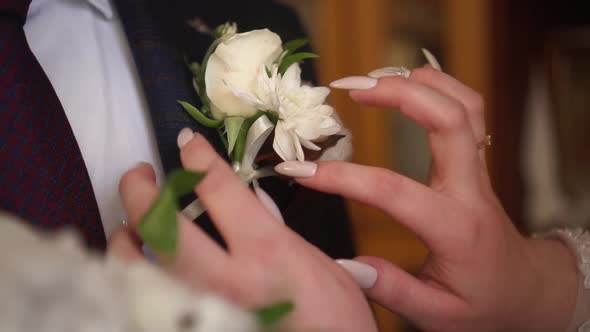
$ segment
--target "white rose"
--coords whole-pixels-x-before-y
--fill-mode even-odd
[[[243,102],[233,94],[229,86],[251,94],[256,90],[257,75],[262,65],[270,67],[280,56],[283,51],[282,42],[279,36],[267,29],[261,29],[235,35],[220,43],[208,60],[205,76],[206,91],[210,102],[210,108],[214,117],[219,120],[229,116],[238,116],[247,117],[255,114],[258,110],[250,104]]]

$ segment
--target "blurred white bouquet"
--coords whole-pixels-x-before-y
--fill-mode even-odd
[[[269,315],[269,309],[247,311],[213,294],[192,289],[177,281],[155,266],[144,262],[126,265],[113,258],[105,258],[85,251],[74,234],[67,232],[50,235],[35,233],[21,222],[6,215],[0,215],[0,331],[21,332],[93,332],[97,331],[124,332],[259,332],[264,330],[265,324],[279,318]]]

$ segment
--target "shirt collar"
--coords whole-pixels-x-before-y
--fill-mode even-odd
[[[112,6],[110,0],[86,0],[91,6],[101,14],[102,14],[105,19],[110,20],[112,19],[114,15]]]

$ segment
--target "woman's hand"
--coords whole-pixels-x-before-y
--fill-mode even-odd
[[[577,281],[575,260],[566,247],[558,242],[526,239],[518,233],[493,192],[485,163],[484,150],[479,143],[485,139],[484,106],[481,96],[446,74],[427,66],[413,71],[409,78],[387,77],[378,80],[366,77],[346,78],[333,83],[334,87],[349,89],[352,99],[364,105],[398,109],[427,130],[433,157],[430,182],[428,187],[389,170],[340,162],[320,162],[313,177],[296,179],[302,185],[325,192],[334,193],[378,207],[397,221],[412,229],[425,243],[431,251],[418,277],[412,276],[385,260],[373,257],[358,257],[356,261],[371,265],[366,270],[377,269],[378,276],[374,284],[365,285],[368,297],[405,316],[427,331],[565,331],[576,301]],[[311,174],[316,165],[288,162],[278,166],[278,170],[288,174]]]
[[[369,307],[364,295],[347,272],[320,251],[301,238],[269,213],[251,191],[235,174],[226,162],[221,159],[201,135],[186,137],[185,131],[179,142],[184,143],[180,153],[183,165],[187,170],[207,172],[206,178],[194,189],[227,243],[228,251],[223,250],[196,225],[179,214],[179,246],[173,270],[179,277],[192,285],[219,293],[246,307],[266,306],[284,300],[295,302],[295,311],[289,315],[286,323],[291,331],[377,331],[376,326]],[[109,253],[131,261],[142,258],[140,244],[134,231],[140,219],[147,211],[158,195],[153,169],[145,163],[128,172],[121,180],[120,189],[125,207],[128,213],[130,227],[120,229],[110,238]]]

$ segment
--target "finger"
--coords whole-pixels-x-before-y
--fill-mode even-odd
[[[196,186],[196,193],[202,201],[213,221],[224,237],[230,249],[244,240],[252,240],[264,236],[266,232],[278,229],[279,224],[262,205],[255,196],[211,146],[202,135],[195,134],[194,138],[181,148],[181,159],[184,167],[189,170],[207,172],[206,177]]]
[[[372,287],[364,289],[365,294],[371,299],[392,311],[398,313],[412,321],[416,322],[428,330],[438,330],[443,326],[425,326],[423,322],[430,324],[444,324],[453,322],[446,322],[449,317],[455,317],[457,312],[464,312],[465,303],[459,298],[442,288],[431,285],[409,274],[395,265],[383,259],[375,257],[358,257],[353,260],[377,271],[377,277]]]
[[[473,185],[478,178],[480,170],[480,164],[477,149],[477,145],[463,105],[457,101],[441,94],[430,88],[419,83],[407,79],[396,77],[386,77],[379,80],[377,85],[372,89],[351,91],[350,95],[356,101],[364,105],[393,108],[399,108],[401,112],[428,130],[433,159],[442,178],[447,179],[450,187],[459,188]]]
[[[174,268],[177,275],[195,286],[202,288],[208,287],[215,281],[220,279],[226,274],[225,271],[230,260],[228,254],[207,235],[201,228],[179,213],[178,215],[179,229],[179,238],[178,251],[175,260]]]
[[[484,102],[482,96],[474,90],[465,85],[451,76],[434,68],[429,65],[415,69],[411,73],[409,79],[429,87],[444,95],[457,100],[464,106],[470,124],[477,142],[483,141],[486,135],[484,108]],[[485,150],[481,148],[481,153]]]
[[[485,137],[484,101],[481,95],[446,73],[439,71],[428,65],[421,68],[414,69],[411,74],[409,79],[431,88],[444,95],[457,100],[464,106],[475,137],[478,139]]]
[[[129,263],[144,259],[141,250],[141,242],[134,232],[127,227],[121,227],[112,233],[109,239],[107,249],[107,255],[117,257],[123,260],[124,262]]]
[[[344,162],[330,161],[319,163],[315,175],[308,178],[296,178],[297,182],[305,186],[319,191],[336,194],[374,206],[382,210],[399,222],[414,231],[433,250],[444,250],[445,244],[456,238],[457,228],[463,227],[452,217],[449,222],[443,222],[443,215],[448,213],[449,207],[452,201],[445,196],[441,195],[424,185],[386,169],[359,165]]]
[[[122,177],[119,183],[119,191],[127,214],[130,227],[135,228],[143,216],[155,201],[158,194],[158,188],[156,184],[156,178],[152,166],[146,163],[142,163],[134,168],[126,172]]]
[[[201,272],[206,275],[212,275],[218,273],[220,265],[225,264],[228,258],[224,251],[197,226],[179,214],[179,225],[178,246],[175,263],[177,268],[185,273],[185,269],[196,268],[198,266]],[[137,227],[142,217],[149,209],[158,196],[158,189],[155,180],[155,176],[152,176],[151,167],[142,164],[126,173],[122,178],[120,184],[120,189],[124,206],[128,215],[131,228]]]

